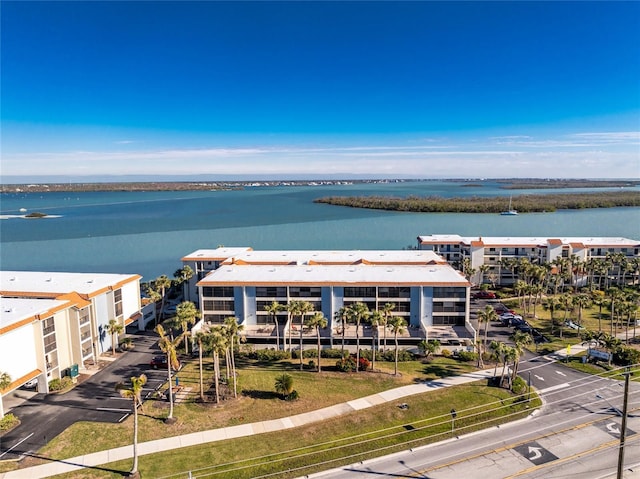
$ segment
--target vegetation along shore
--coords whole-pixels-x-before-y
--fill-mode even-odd
[[[499,213],[508,207],[504,196],[494,197],[461,197],[447,198],[432,196],[426,197],[410,196],[405,198],[378,196],[333,196],[315,199],[314,202],[349,207],[411,212],[474,213]],[[547,212],[563,209],[608,208],[615,207],[640,207],[640,191],[623,191],[608,192],[534,195],[523,195],[514,197],[512,201],[512,208],[521,213]]]

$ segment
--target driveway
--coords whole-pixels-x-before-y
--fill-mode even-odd
[[[162,385],[166,380],[166,371],[150,369],[149,362],[153,355],[159,353],[156,334],[152,332],[141,332],[133,335],[135,347],[65,394],[36,394],[10,411],[21,419],[21,425],[0,438],[0,460],[16,459],[37,451],[53,438],[77,421],[93,421],[115,423],[123,421],[131,412],[131,401],[120,396],[114,386],[119,382],[128,383],[130,377],[145,373],[149,378],[142,397],[147,397]]]

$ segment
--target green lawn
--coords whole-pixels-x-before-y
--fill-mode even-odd
[[[531,402],[518,402],[507,390],[487,387],[484,381],[409,397],[401,400],[409,406],[403,410],[394,402],[295,429],[198,446],[140,457],[140,469],[143,477],[164,477],[174,474],[178,477],[186,477],[186,471],[192,471],[195,477],[248,478],[268,473],[278,473],[270,477],[288,478],[309,474],[315,471],[445,439],[451,437],[451,423],[450,408],[455,407],[458,413],[455,434],[461,434],[524,416],[541,404],[536,396]],[[113,472],[98,470],[82,470],[82,478],[118,477],[130,468],[131,460],[100,466]],[[72,473],[61,477],[79,477]],[[322,462],[322,466],[311,465]]]

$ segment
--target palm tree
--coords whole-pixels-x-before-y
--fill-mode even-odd
[[[613,328],[616,302],[622,300],[624,293],[617,288],[611,286],[606,292],[610,299],[611,320],[610,329],[610,335],[614,336],[613,335]]]
[[[214,367],[214,374],[215,396],[216,403],[219,403],[220,397],[219,391],[220,387],[220,381],[221,377],[220,372],[220,363],[219,359],[220,353],[224,353],[227,347],[227,336],[221,326],[214,326],[209,331],[209,340],[211,345]]]
[[[200,387],[199,392],[201,401],[205,402],[204,401],[203,375],[203,350],[208,339],[208,333],[204,331],[198,331],[195,335],[195,339],[198,345],[199,365],[199,383]]]
[[[516,348],[509,346],[505,345],[502,357],[503,359],[503,366],[500,379],[500,386],[502,387],[505,377],[507,364],[511,363],[516,361],[518,356],[516,355],[518,354]]]
[[[430,340],[423,340],[419,342],[417,346],[421,352],[425,355],[425,359],[436,352],[440,346],[440,341],[436,339]]]
[[[307,320],[307,326],[311,328],[315,328],[317,336],[317,372],[321,372],[321,337],[320,330],[326,328],[328,324],[327,320],[321,312],[315,312],[313,316]]]
[[[200,313],[196,307],[195,304],[189,301],[184,301],[179,304],[176,309],[176,314],[177,320],[180,324],[183,332],[182,336],[184,340],[185,353],[188,354],[188,324],[193,325],[200,316]]]
[[[366,320],[369,316],[370,312],[366,304],[361,302],[357,302],[352,304],[347,307],[347,316],[351,322],[356,323],[356,372],[359,372],[359,361],[360,357],[359,342],[359,335],[360,325],[362,321]]]
[[[567,322],[567,320],[569,313],[573,308],[573,299],[572,294],[566,293],[561,295],[559,299],[561,307],[563,308],[565,312],[562,323],[560,325],[560,339],[564,338],[563,337],[563,332],[564,326]]]
[[[275,388],[276,392],[281,394],[285,400],[293,391],[293,377],[286,373],[282,374],[277,376],[275,380]]]
[[[590,307],[592,303],[590,296],[586,294],[579,294],[573,297],[573,303],[576,308],[577,306],[577,321],[578,325],[582,326],[582,313],[583,309]]]
[[[300,316],[300,330],[299,334],[300,354],[300,370],[303,370],[303,342],[304,320],[305,316],[311,312],[315,309],[312,303],[305,301],[299,301],[298,312]]]
[[[288,340],[289,358],[292,358],[292,333],[294,318],[296,315],[300,314],[301,301],[297,300],[291,300],[286,306],[288,313],[289,317],[288,321],[289,325],[288,330]]]
[[[562,306],[559,297],[551,296],[546,299],[543,303],[543,308],[550,311],[551,334],[554,335],[555,320],[554,315],[555,311],[559,309]]]
[[[383,348],[386,352],[387,340],[386,342],[387,336],[387,325],[391,316],[392,312],[395,308],[395,303],[388,303],[390,302],[384,304],[380,310],[382,312],[384,320],[381,324],[383,327]]]
[[[526,346],[532,343],[532,337],[530,334],[524,333],[520,331],[516,331],[511,337],[514,343],[515,357],[514,361],[514,366],[512,374],[511,382],[513,385],[513,382],[517,376],[519,361],[523,353]]]
[[[240,338],[239,333],[244,330],[244,326],[239,324],[237,317],[227,317],[224,322],[228,336],[228,347],[230,350],[230,354],[232,374],[234,389],[234,398],[237,398],[237,376],[235,364],[235,347],[240,344]]]
[[[166,275],[162,275],[154,280],[154,286],[153,288],[159,296],[161,301],[160,320],[164,319],[164,314],[165,298],[167,291],[171,286],[171,281]]]
[[[398,334],[404,333],[404,328],[406,325],[404,318],[400,316],[395,316],[390,319],[389,324],[391,330],[394,334],[395,354],[395,364],[394,375],[398,376],[398,353],[399,349],[398,344]]]
[[[122,333],[124,329],[123,325],[118,322],[118,321],[114,319],[110,319],[107,326],[107,332],[111,335],[112,355],[115,356],[115,352],[117,341],[118,335]]]
[[[477,317],[479,323],[484,323],[484,338],[482,344],[482,349],[479,353],[478,367],[482,367],[484,366],[482,357],[482,353],[486,351],[486,347],[489,327],[491,321],[496,321],[498,318],[498,316],[494,309],[491,305],[486,305],[484,309],[478,312]]]
[[[183,296],[188,302],[190,299],[190,289],[188,286],[189,281],[194,275],[194,271],[189,265],[185,265],[183,268],[179,269],[174,272],[174,276],[177,285],[182,285],[183,289]],[[186,295],[184,295],[184,290],[188,291]],[[185,289],[185,284],[187,286]]]
[[[598,290],[594,290],[590,291],[592,303],[598,307],[598,331],[601,332],[602,330],[601,319],[602,321],[602,308],[607,302],[604,291]]]
[[[338,311],[335,312],[334,317],[335,320],[341,322],[341,357],[344,358],[344,354],[345,336],[346,326],[348,318],[348,312],[345,307],[341,307]]]
[[[127,388],[123,383],[118,383],[115,388],[123,398],[131,399],[133,402],[134,424],[133,451],[133,464],[129,475],[135,477],[139,476],[138,469],[138,453],[137,449],[138,437],[138,405],[142,411],[142,401],[141,394],[143,387],[147,381],[146,375],[142,374],[143,375],[131,377],[131,387]]]
[[[379,344],[379,325],[384,322],[386,324],[384,317],[379,310],[375,310],[371,312],[369,319],[372,330],[372,349],[371,347],[372,354],[372,358],[371,369],[375,371],[376,347],[376,340]]]
[[[162,352],[164,352],[167,356],[167,366],[168,388],[170,404],[170,410],[167,419],[170,423],[173,419],[173,413],[174,405],[171,380],[172,380],[172,368],[177,369],[179,366],[176,351],[177,342],[181,339],[173,340],[169,337],[161,324],[156,326],[155,331],[160,337],[158,344]]]
[[[500,363],[505,350],[505,344],[499,341],[492,340],[489,346],[489,348],[492,352],[493,359],[496,361],[494,371],[494,379],[497,375],[497,369],[498,363]]]
[[[277,341],[276,345],[276,349],[280,351],[280,342],[279,325],[277,316],[279,312],[285,309],[284,305],[283,305],[276,301],[272,301],[271,305],[265,305],[264,309],[272,318],[275,325]]]

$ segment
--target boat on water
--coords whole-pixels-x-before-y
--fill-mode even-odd
[[[508,210],[504,211],[501,212],[500,215],[509,216],[513,216],[518,215],[518,214],[517,210],[513,209],[512,206],[512,197],[510,197],[509,205]]]

